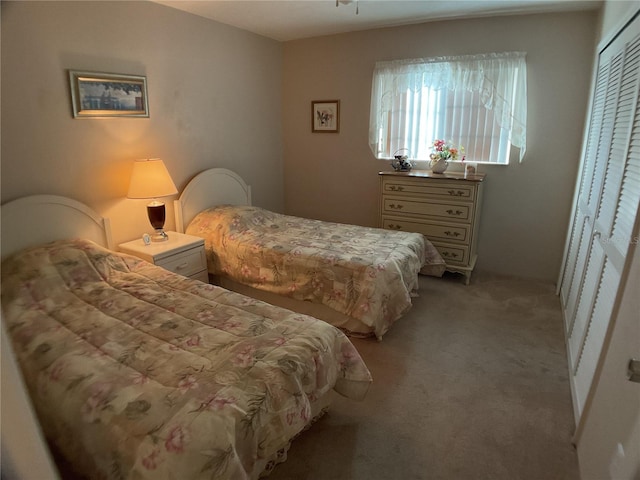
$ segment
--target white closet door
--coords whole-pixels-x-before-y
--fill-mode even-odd
[[[637,17],[600,56],[589,130],[579,189],[560,292],[563,303],[575,413],[578,420],[585,404],[600,357],[610,319],[614,309],[629,247],[640,200],[640,54],[640,21]]]
[[[587,255],[588,243],[591,237],[593,217],[590,217],[586,207],[596,164],[596,155],[600,133],[609,77],[609,63],[601,63],[599,67],[591,112],[591,118],[584,157],[584,161],[580,179],[578,198],[570,234],[569,248],[560,292],[563,305],[567,312],[565,326],[567,335],[571,335],[578,292],[583,276],[584,261],[579,263],[578,259],[585,259]]]

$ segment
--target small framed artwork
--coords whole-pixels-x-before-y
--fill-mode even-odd
[[[146,77],[131,75],[75,71],[70,69],[69,74],[73,114],[74,118],[119,117],[149,117]]]
[[[323,100],[321,101],[312,101],[312,132],[317,133],[338,133],[340,124],[340,100]]]
[[[478,166],[477,162],[463,162],[464,168],[464,177],[466,178],[469,176],[475,175],[477,172],[477,168]]]

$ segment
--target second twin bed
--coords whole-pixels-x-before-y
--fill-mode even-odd
[[[382,337],[396,320],[411,308],[411,296],[417,293],[419,272],[441,276],[446,265],[433,245],[420,234],[387,230],[294,217],[265,210],[251,205],[251,189],[239,175],[227,169],[215,168],[203,172],[192,179],[175,204],[177,231],[204,238],[209,272],[224,287],[288,308],[320,318],[354,335]]]

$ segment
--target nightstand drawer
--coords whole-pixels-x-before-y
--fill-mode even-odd
[[[185,276],[190,276],[207,270],[204,248],[200,247],[191,249],[158,261],[155,264],[175,273]]]
[[[202,281],[204,283],[209,283],[209,278],[207,270],[203,270],[195,274],[190,275],[189,278],[196,280]]]
[[[441,222],[417,222],[411,221],[397,217],[385,217],[383,219],[383,228],[393,230],[422,233],[429,241],[450,241],[462,243],[468,243],[470,238],[471,228],[471,224],[452,224]]]

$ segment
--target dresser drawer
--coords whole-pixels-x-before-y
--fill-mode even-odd
[[[459,245],[443,244],[435,242],[432,242],[447,264],[458,265],[467,265],[469,261],[469,249],[467,246]]]
[[[425,201],[418,198],[406,198],[385,196],[383,199],[383,215],[388,214],[409,214],[423,216],[427,216],[435,218],[453,220],[467,222],[471,221],[473,209],[473,204],[462,202],[459,203],[455,202]]]
[[[431,241],[447,241],[459,243],[468,243],[471,237],[471,225],[462,223],[456,224],[441,222],[411,221],[405,218],[383,216],[382,227],[386,229],[421,233]]]
[[[196,247],[171,256],[165,259],[159,260],[155,264],[175,273],[185,276],[189,276],[206,271],[206,260],[204,250],[202,247]]]
[[[393,193],[394,194],[428,196],[432,198],[451,198],[472,201],[475,194],[475,186],[471,184],[461,184],[461,182],[435,182],[429,183],[422,181],[412,181],[408,179],[403,179],[385,178],[383,181],[383,194]]]

